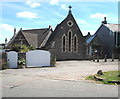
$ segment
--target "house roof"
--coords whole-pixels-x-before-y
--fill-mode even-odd
[[[27,32],[22,32],[24,35],[26,39],[29,43],[31,45],[35,47],[37,47],[38,46],[37,41],[38,43],[37,39],[37,35],[35,34],[34,34]]]
[[[88,34],[83,37],[86,39],[86,40],[93,35],[89,34],[91,33],[89,31]]]
[[[86,43],[89,44],[96,36],[96,34],[95,34],[90,37],[86,39]]]
[[[120,32],[120,24],[113,24],[110,23],[106,24],[102,24],[104,25],[111,30],[115,32]]]
[[[103,26],[107,27],[109,29],[114,32],[120,32],[120,24],[114,24],[108,23],[106,24],[102,24],[98,29],[95,34],[86,39],[86,43],[88,44],[96,37],[97,33],[98,30],[99,32],[99,29]]]
[[[22,32],[24,35],[26,39],[31,45],[35,47],[39,47],[42,42],[43,42],[45,38],[48,34],[49,32],[49,28],[46,28],[42,29],[36,29],[26,30],[22,30]]]
[[[50,37],[53,32],[52,29],[49,29],[46,34],[47,34],[41,43],[40,42],[39,48],[41,48],[45,46]]]
[[[11,43],[12,45],[12,43],[17,36],[19,33],[22,33],[24,36],[26,40],[29,44],[30,45],[31,45],[37,48],[43,43],[41,42],[45,42],[45,40],[49,39],[48,33],[50,36],[52,32],[50,34],[49,32],[53,29],[48,28],[44,28],[42,29],[34,29],[24,30],[20,29],[17,34],[17,35],[16,35],[11,39],[7,45],[8,47]],[[45,39],[46,38],[48,39]]]

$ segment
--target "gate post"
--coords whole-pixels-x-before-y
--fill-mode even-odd
[[[97,62],[99,62],[99,55],[97,55]]]
[[[119,57],[118,61],[120,61],[120,53],[119,55],[118,59]]]
[[[107,62],[107,55],[105,53],[105,62]]]
[[[114,60],[114,54],[112,54],[112,63]]]
[[[93,61],[95,61],[95,55],[93,53]]]

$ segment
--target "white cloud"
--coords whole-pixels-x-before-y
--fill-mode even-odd
[[[0,33],[1,43],[2,41],[2,44],[7,36],[8,41],[13,34],[14,28],[14,27],[8,24],[1,24],[0,27]]]
[[[85,20],[83,20],[78,18],[77,17],[76,22],[80,25],[90,26],[90,24]]]
[[[62,4],[61,7],[61,9],[68,10],[68,7],[66,5]]]
[[[10,25],[6,24],[1,24],[0,27],[0,32],[6,31],[10,31],[10,32],[14,30],[14,27]]]
[[[26,4],[33,8],[41,6],[41,4],[39,3],[34,2],[30,1],[28,1],[24,4]]]
[[[58,5],[58,0],[50,0],[50,5]]]
[[[39,18],[37,13],[33,13],[28,11],[22,11],[24,12],[20,12],[16,13],[16,16],[22,18],[29,18],[30,19],[35,18]]]
[[[104,18],[104,17],[108,17],[107,16],[106,14],[99,13],[95,13],[97,14],[90,15],[90,18],[93,18],[100,19],[100,20]]]
[[[55,11],[54,14],[62,18],[63,18],[67,17],[63,15],[58,12]]]

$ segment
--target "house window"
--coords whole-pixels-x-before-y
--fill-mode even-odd
[[[73,41],[73,48],[74,52],[77,52],[78,43],[78,39],[76,35],[75,34]]]
[[[66,52],[66,36],[65,33],[62,37],[62,52]]]
[[[68,32],[68,51],[71,52],[72,52],[72,31],[70,29]]]

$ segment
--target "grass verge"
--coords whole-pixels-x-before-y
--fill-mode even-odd
[[[107,72],[103,72],[103,75],[97,75],[99,74],[93,75],[89,75],[91,76],[86,77],[86,80],[92,80],[100,82],[98,83],[109,84],[118,84],[113,82],[120,82],[120,71],[109,71]],[[104,79],[105,80],[101,81],[96,80],[94,76],[96,76],[96,77]],[[112,81],[112,82],[111,83],[111,81]]]

